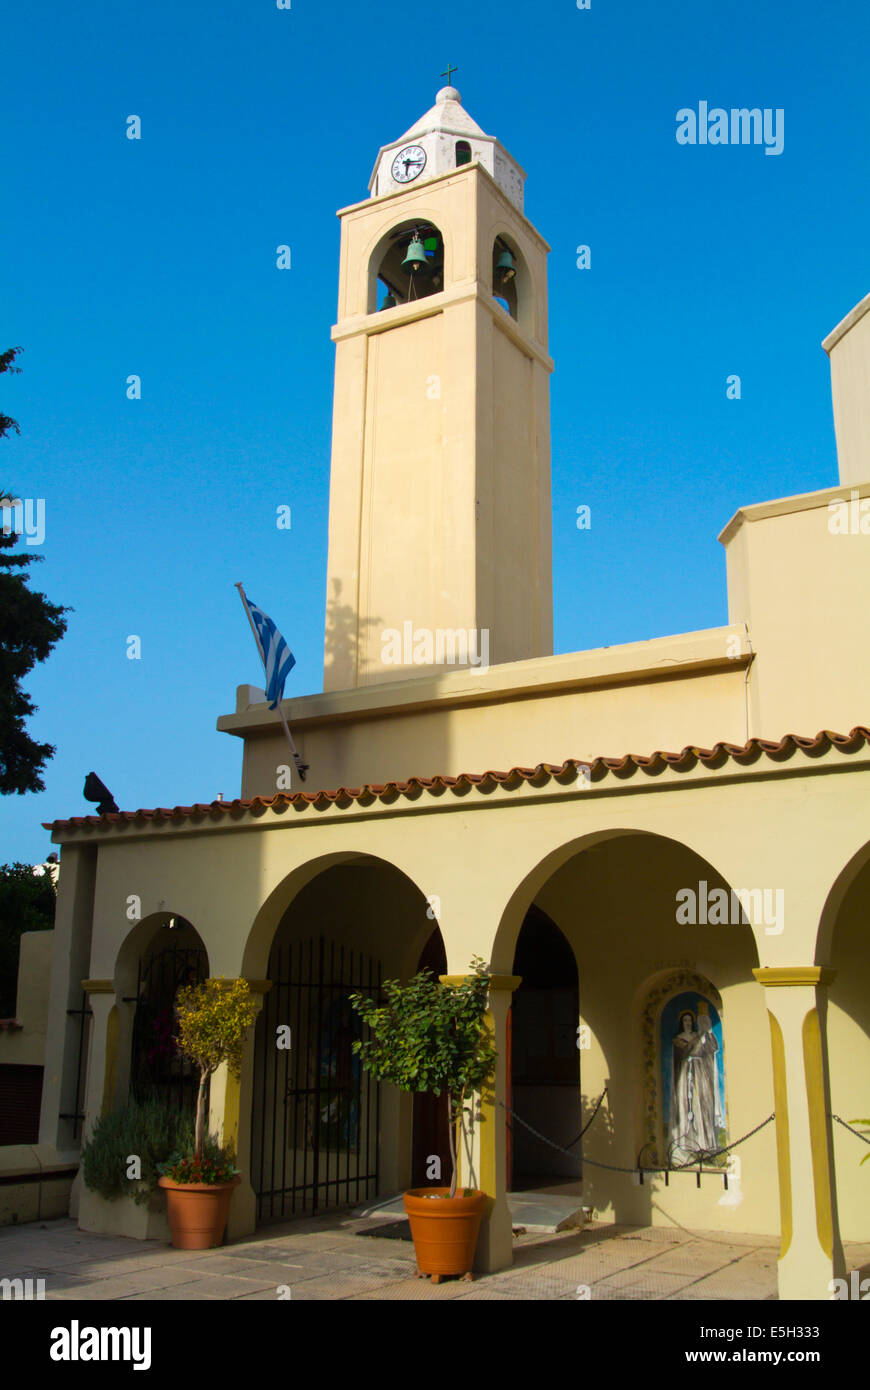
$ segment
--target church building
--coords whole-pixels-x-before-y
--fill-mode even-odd
[[[491,968],[490,1018],[499,1054],[493,1094],[480,1098],[462,1179],[490,1196],[477,1254],[482,1271],[512,1263],[510,1191],[573,1188],[598,1221],[780,1236],[779,1296],[825,1300],[843,1268],[843,1239],[867,1240],[870,1172],[848,1121],[870,1113],[870,294],[828,336],[841,486],[743,506],[724,524],[729,618],[727,625],[595,650],[553,655],[547,243],[523,212],[525,172],[497,139],[480,128],[449,85],[422,118],[377,153],[367,199],[341,209],[323,691],[282,703],[309,776],[298,782],[281,723],[259,689],[243,684],[217,728],[243,743],[242,785],[236,799],[68,818],[50,827],[61,856],[40,1124],[41,1151],[75,1163],[83,1133],[145,1081],[183,1090],[190,1082],[163,1038],[178,984],[209,977],[246,978],[262,1003],[238,1081],[218,1072],[211,1085],[211,1128],[235,1143],[243,1179],[231,1202],[229,1237],[302,1214],[372,1203],[430,1179],[433,1155],[448,1163],[444,1110],[434,1101],[373,1084],[351,1051],[357,1025],[346,996],[423,968],[460,978],[477,955]],[[282,1025],[292,1030],[289,1051],[274,1046]],[[77,1179],[72,1214],[87,1198]]]

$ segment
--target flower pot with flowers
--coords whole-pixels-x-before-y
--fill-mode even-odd
[[[448,1137],[452,1173],[450,1187],[409,1190],[404,1196],[417,1258],[419,1277],[430,1275],[436,1284],[444,1275],[461,1275],[470,1280],[481,1221],[489,1199],[483,1191],[465,1188],[458,1192],[456,1129],[466,1138],[466,1102],[477,1092],[484,1091],[492,1078],[497,1054],[485,1021],[490,978],[480,957],[472,959],[471,972],[460,984],[442,984],[425,969],[404,985],[395,980],[383,983],[384,1005],[353,993],[349,1000],[369,1030],[369,1037],[352,1044],[363,1065],[377,1080],[386,1081],[407,1092],[447,1093]]]
[[[168,1218],[174,1247],[185,1249],[206,1249],[219,1245],[223,1240],[233,1190],[241,1180],[230,1147],[223,1147],[206,1133],[206,1098],[209,1078],[225,1062],[232,1076],[239,1077],[245,1038],[259,1011],[245,980],[212,979],[180,990],[176,1002],[178,1050],[198,1067],[200,1076],[192,1151],[177,1151],[161,1168],[159,1186],[166,1191]]]

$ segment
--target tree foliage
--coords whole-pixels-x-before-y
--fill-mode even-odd
[[[386,1003],[382,1005],[357,993],[349,995],[351,1004],[370,1031],[370,1037],[352,1043],[364,1067],[379,1081],[385,1081],[407,1092],[446,1093],[448,1098],[450,1156],[452,1167],[450,1197],[455,1196],[457,1184],[455,1125],[465,1129],[465,1102],[475,1091],[484,1091],[493,1075],[497,1053],[485,1020],[490,979],[482,960],[476,956],[471,963],[472,973],[460,984],[442,984],[425,969],[404,985],[394,979],[383,983]]]
[[[54,745],[34,741],[26,732],[25,721],[37,708],[21,688],[21,683],[37,663],[44,661],[66,630],[65,608],[49,602],[45,595],[28,588],[28,566],[44,558],[29,552],[12,554],[20,539],[12,526],[0,524],[0,794],[35,792],[45,790],[42,775],[45,764],[55,753]],[[16,347],[0,353],[0,373],[21,371],[13,362],[21,349]],[[11,431],[20,433],[18,422],[0,412],[0,440]],[[16,496],[0,482],[0,503]],[[10,521],[14,513],[8,508],[0,512],[0,520]]]
[[[29,864],[17,862],[0,866],[0,1017],[13,1017],[16,1006],[16,995],[21,935],[26,932],[53,929],[56,900],[56,891],[50,875],[36,876]]]
[[[177,1041],[179,1050],[197,1066],[200,1072],[195,1131],[195,1156],[201,1157],[205,1132],[205,1098],[208,1079],[225,1062],[232,1076],[239,1077],[246,1036],[258,1013],[258,1006],[245,979],[226,980],[221,978],[207,980],[196,986],[187,986],[179,991],[176,1000],[178,1027]]]
[[[20,375],[21,368],[15,365],[15,358],[23,350],[19,347],[15,347],[0,353],[0,374],[7,372]],[[11,430],[20,435],[20,427],[17,421],[0,412],[0,438],[2,438]]]

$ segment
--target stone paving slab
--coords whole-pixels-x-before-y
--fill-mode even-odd
[[[630,1292],[634,1298],[661,1300],[668,1299],[696,1281],[692,1277],[663,1272],[659,1272],[656,1267],[646,1272],[639,1272],[634,1269],[611,1275],[591,1285],[591,1295],[593,1299],[597,1298],[603,1290],[617,1290]]]
[[[196,1262],[191,1268],[195,1271],[194,1277],[205,1277],[209,1275],[219,1275],[260,1280],[266,1274],[274,1276],[274,1284],[289,1283],[293,1277],[304,1273],[305,1265],[300,1262],[291,1263],[280,1260],[262,1260],[251,1258],[232,1257],[228,1254],[207,1252],[207,1258]]]
[[[285,1281],[272,1277],[262,1276],[258,1279],[252,1279],[220,1275],[195,1276],[190,1281],[186,1281],[179,1289],[179,1296],[185,1300],[189,1297],[207,1297],[224,1301],[234,1299],[243,1295],[261,1291],[269,1293],[273,1300],[277,1300],[277,1288]],[[163,1292],[172,1292],[168,1285]],[[139,1290],[143,1295],[146,1290]]]
[[[111,1278],[79,1284],[62,1290],[53,1291],[49,1283],[46,1287],[46,1298],[66,1301],[89,1300],[118,1300],[134,1294],[173,1289],[177,1290],[174,1296],[181,1299],[185,1296],[179,1286],[186,1286],[197,1278],[193,1271],[177,1271],[165,1266],[143,1270],[137,1274],[128,1274],[116,1279]]]
[[[519,1274],[504,1278],[498,1277],[481,1281],[480,1287],[492,1288],[492,1297],[508,1296],[512,1298],[519,1297],[536,1301],[570,1298],[577,1300],[577,1285],[569,1280],[544,1274],[539,1274],[532,1278]],[[461,1297],[473,1296],[465,1294]]]
[[[224,1301],[219,1295],[205,1292],[200,1289],[193,1291],[193,1284],[184,1285],[185,1291],[183,1295],[171,1288],[140,1293],[128,1296],[123,1300],[128,1302],[137,1301],[206,1301],[219,1302]],[[269,1293],[269,1297],[274,1299],[274,1293]]]
[[[468,1292],[470,1286],[458,1280],[449,1280],[438,1285],[432,1285],[428,1279],[411,1278],[400,1283],[385,1286],[380,1289],[352,1296],[354,1301],[378,1301],[382,1300],[395,1301],[454,1301],[460,1298],[463,1292]]]
[[[327,1276],[305,1280],[297,1284],[291,1284],[292,1300],[300,1301],[334,1300],[352,1298],[359,1294],[370,1293],[379,1298],[386,1297],[391,1288],[406,1288],[410,1281],[400,1273],[377,1274],[364,1268],[354,1271],[345,1271],[334,1277]]]
[[[690,1247],[670,1251],[657,1257],[653,1262],[655,1271],[698,1278],[730,1264],[738,1264],[742,1266],[753,1257],[742,1252],[724,1255],[717,1250],[708,1249],[693,1243]],[[774,1258],[772,1268],[777,1263]]]

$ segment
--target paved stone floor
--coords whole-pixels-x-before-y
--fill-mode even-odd
[[[515,1236],[515,1261],[512,1269],[466,1282],[451,1280],[436,1286],[416,1277],[412,1243],[379,1235],[362,1237],[355,1233],[378,1228],[374,1223],[338,1213],[267,1228],[215,1251],[183,1252],[156,1241],[144,1242],[81,1232],[70,1218],[0,1229],[0,1278],[44,1278],[46,1300],[269,1300],[290,1294],[291,1300],[574,1300],[583,1295],[595,1300],[775,1300],[777,1241],[756,1236],[600,1225],[551,1235],[525,1233]],[[870,1243],[846,1246],[849,1269],[870,1266]]]

